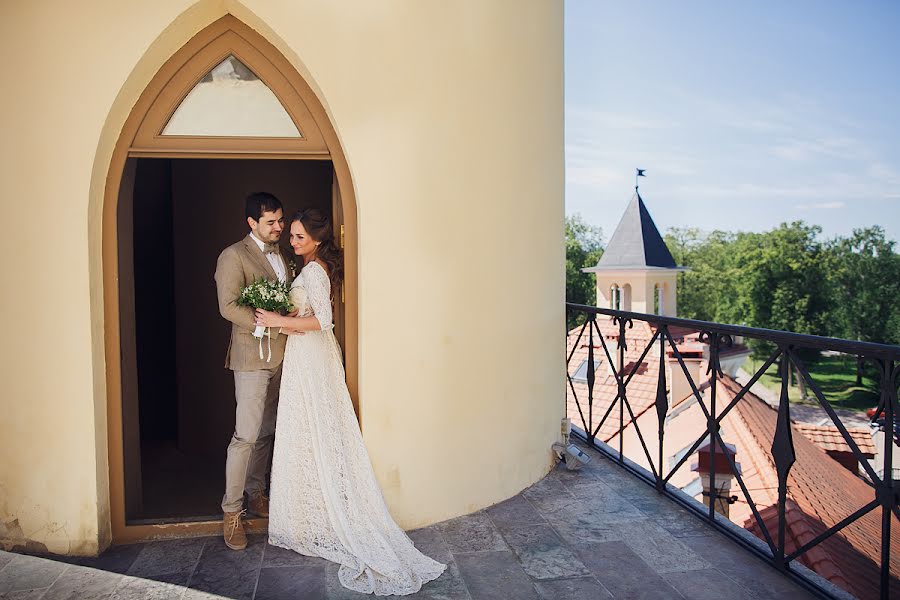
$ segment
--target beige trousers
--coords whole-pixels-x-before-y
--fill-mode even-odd
[[[270,460],[273,448],[278,398],[281,376],[281,364],[277,368],[249,371],[234,371],[236,407],[235,430],[227,450],[225,492],[222,502],[223,512],[242,511],[244,491],[251,495],[265,490],[266,469]]]

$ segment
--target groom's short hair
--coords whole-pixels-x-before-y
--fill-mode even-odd
[[[259,222],[264,212],[274,212],[284,207],[275,195],[265,192],[256,192],[247,196],[246,201],[246,217],[251,218],[255,221]]]

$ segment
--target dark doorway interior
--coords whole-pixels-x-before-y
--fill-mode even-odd
[[[314,206],[332,212],[332,162],[315,160],[154,159],[141,157],[135,163],[133,199],[133,263],[123,260],[119,270],[133,268],[134,294],[133,322],[122,314],[122,328],[134,327],[135,394],[125,393],[129,386],[123,381],[123,411],[129,413],[127,402],[137,403],[140,444],[139,461],[126,457],[126,518],[129,523],[169,522],[217,518],[223,489],[225,450],[233,429],[235,403],[232,373],[222,367],[231,326],[218,313],[213,273],[219,252],[248,233],[242,200],[253,191],[269,191],[282,199],[287,217],[298,208]],[[140,489],[128,490],[128,481],[140,481]]]

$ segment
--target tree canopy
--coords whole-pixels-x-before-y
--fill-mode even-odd
[[[692,228],[674,228],[667,231],[665,241],[677,263],[690,269],[678,275],[678,312],[681,317],[866,341],[900,344],[900,261],[895,242],[886,238],[883,228],[878,226],[855,230],[848,236],[823,239],[821,227],[795,220],[765,232],[702,231]],[[585,222],[580,215],[566,217],[566,297],[569,302],[596,305],[595,277],[580,270],[596,264],[603,252],[602,230]]]
[[[565,221],[566,243],[566,298],[568,302],[589,305],[596,305],[596,288],[594,276],[582,272],[581,268],[595,266],[602,255],[603,249],[601,228],[587,224],[580,215],[576,214],[571,216],[567,216]]]

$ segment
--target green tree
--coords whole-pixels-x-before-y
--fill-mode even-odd
[[[886,239],[884,229],[878,225],[870,228],[854,230],[850,237],[836,239],[829,246],[830,256],[829,266],[835,293],[834,328],[830,334],[850,339],[882,343],[899,343],[897,327],[900,317],[900,257],[894,250],[895,242]]]
[[[832,292],[827,275],[826,250],[818,239],[821,227],[807,225],[802,222],[793,222],[761,234],[741,234],[737,239],[734,250],[739,278],[737,285],[740,309],[747,311],[747,320],[752,326],[819,335],[828,331],[828,319],[833,303]]]
[[[886,239],[882,227],[855,230],[851,236],[822,242],[820,228],[796,221],[762,233],[703,232],[696,229],[671,229],[664,238],[677,263],[690,269],[679,275],[678,290],[679,316],[689,318],[884,343],[900,343],[900,259],[894,242]],[[773,346],[756,340],[747,340],[758,359],[772,352]],[[818,360],[818,352],[800,352],[803,362]],[[805,382],[797,377],[801,395],[806,396]],[[862,385],[862,373],[857,373],[857,385]]]
[[[828,274],[828,258],[826,249],[818,238],[822,228],[799,222],[781,225],[772,231],[760,234],[743,234],[738,241],[736,255],[739,261],[740,278],[738,284],[742,310],[746,308],[749,322],[754,326],[806,334],[827,335],[833,307],[833,291]],[[798,382],[802,398],[807,396],[805,381],[798,373]],[[810,360],[816,358],[817,352],[807,352],[800,355],[801,359]],[[755,344],[757,350],[761,349],[759,344]]]
[[[735,285],[736,275],[732,247],[735,243],[736,234],[720,231],[705,233],[695,228],[680,229],[675,227],[667,232],[665,241],[677,265],[689,268],[678,275],[678,316],[699,320],[725,322],[743,322],[742,318],[735,315]]]
[[[602,237],[602,228],[587,224],[579,214],[565,217],[566,246],[566,302],[588,305],[596,305],[596,295],[595,276],[581,272],[581,268],[595,266],[603,252]],[[580,322],[577,314],[568,314],[567,319],[567,325],[571,328]]]

